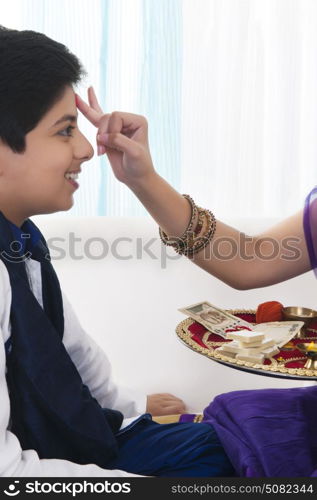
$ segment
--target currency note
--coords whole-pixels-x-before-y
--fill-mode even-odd
[[[213,333],[220,335],[225,339],[227,331],[237,331],[245,329],[251,330],[253,325],[211,304],[207,301],[203,301],[186,307],[178,309],[179,311],[195,320],[204,326]]]

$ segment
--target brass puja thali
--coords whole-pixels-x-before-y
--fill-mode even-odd
[[[263,364],[249,362],[235,359],[219,352],[217,353],[218,348],[222,347],[227,343],[231,341],[206,329],[202,324],[188,317],[177,325],[176,332],[180,340],[189,348],[217,362],[239,370],[246,371],[251,373],[282,378],[310,380],[317,379],[317,318],[313,318],[309,323],[302,334],[295,336],[284,345],[280,346],[280,352],[272,357],[264,360]],[[251,324],[250,326],[255,325],[256,311],[244,309],[238,310],[225,310],[229,313]]]

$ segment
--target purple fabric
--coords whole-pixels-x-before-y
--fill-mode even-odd
[[[238,476],[245,477],[308,477],[317,475],[317,386],[289,389],[272,389],[236,391],[219,395],[214,400],[204,411],[204,422],[213,425],[232,464]]]
[[[181,414],[179,420],[180,423],[190,423],[194,422],[194,420],[197,415],[198,414],[190,414],[186,413],[188,414]]]
[[[314,271],[316,278],[317,276],[317,185],[309,194],[305,200],[304,215],[303,222],[306,241],[308,251],[312,268]]]

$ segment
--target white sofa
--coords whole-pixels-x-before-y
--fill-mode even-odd
[[[312,272],[274,286],[255,290],[239,291],[231,288],[194,265],[185,258],[175,255],[170,248],[167,255],[174,258],[165,260],[166,250],[159,241],[156,224],[149,217],[77,217],[52,215],[33,217],[34,222],[39,226],[49,242],[54,265],[63,289],[71,301],[84,328],[106,351],[112,363],[115,377],[122,384],[148,393],[161,392],[170,392],[185,400],[189,411],[200,411],[219,393],[243,389],[304,386],[312,382],[288,380],[250,374],[223,366],[191,350],[181,343],[175,332],[176,325],[185,318],[177,309],[183,306],[206,299],[222,308],[255,308],[259,303],[269,300],[279,300],[285,305],[300,305],[316,308],[315,290],[317,286]],[[245,219],[224,222],[253,236],[278,221]],[[151,256],[143,247],[148,244]]]

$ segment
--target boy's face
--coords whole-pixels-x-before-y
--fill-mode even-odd
[[[70,209],[73,204],[73,194],[77,188],[72,182],[65,177],[66,172],[79,171],[82,163],[92,158],[94,152],[92,146],[79,130],[77,126],[77,111],[74,90],[67,86],[63,97],[51,108],[34,129],[26,135],[26,151],[21,154],[14,153],[9,147],[0,141],[0,209],[9,220],[20,227],[24,220],[33,215],[50,213]],[[70,118],[59,121],[66,115],[75,119]]]

